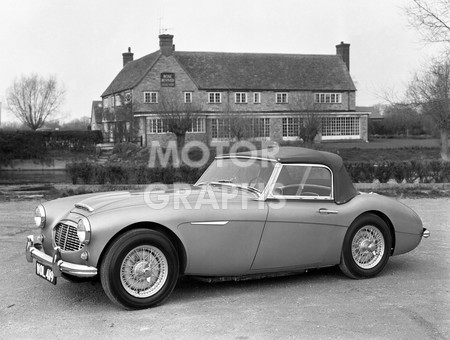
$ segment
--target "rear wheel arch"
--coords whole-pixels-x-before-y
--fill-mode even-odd
[[[179,263],[179,274],[183,274],[186,267],[187,261],[187,254],[183,244],[176,234],[166,227],[160,224],[152,222],[139,222],[130,225],[122,229],[116,234],[111,238],[102,250],[101,254],[97,262],[97,268],[100,268],[107,250],[115,240],[125,233],[131,230],[138,229],[145,229],[158,231],[168,237],[176,249]]]
[[[394,253],[396,241],[395,236],[395,230],[392,222],[387,215],[377,210],[371,210],[373,211],[368,211],[360,215],[361,216],[365,214],[372,214],[377,216],[381,218],[386,223],[389,228],[391,236],[391,249],[390,256]]]
[[[341,270],[345,275],[355,279],[368,278],[378,275],[384,268],[391,254],[393,242],[391,237],[392,233],[389,219],[386,216],[380,215],[373,211],[369,211],[361,214],[353,220],[346,233],[343,244],[339,266]]]

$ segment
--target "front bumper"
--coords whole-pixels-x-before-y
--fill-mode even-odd
[[[97,268],[89,266],[70,263],[66,262],[61,259],[61,252],[59,247],[55,247],[53,257],[46,254],[40,250],[41,246],[39,243],[35,243],[33,235],[29,235],[27,238],[26,251],[26,258],[28,262],[32,263],[34,258],[35,259],[42,263],[52,267],[55,276],[60,277],[62,273],[67,274],[78,277],[92,277],[97,275]]]

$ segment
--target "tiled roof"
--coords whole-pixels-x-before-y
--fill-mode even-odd
[[[118,74],[101,96],[104,96],[119,92],[130,89],[136,86],[161,55],[160,51],[155,52],[134,61],[127,63]]]
[[[176,52],[175,56],[200,89],[263,90],[345,90],[355,91],[355,87],[346,66],[339,55],[313,55],[279,54],[233,53]]]
[[[356,89],[346,66],[340,56],[334,55],[265,54],[251,53],[191,52],[177,52],[173,53],[179,63],[200,89],[207,90],[302,90],[329,91],[355,91]],[[157,51],[140,59],[129,63],[122,69],[102,96],[135,87],[161,54]]]

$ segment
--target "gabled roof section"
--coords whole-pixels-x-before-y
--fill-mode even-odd
[[[136,86],[161,55],[160,51],[155,52],[134,61],[128,62],[122,69],[101,96],[101,97],[126,90],[130,89]]]
[[[236,53],[190,52],[174,52],[175,56],[184,69],[201,89],[220,90],[310,90],[333,91],[355,91],[356,89],[345,64],[339,55],[314,55],[280,54]]]

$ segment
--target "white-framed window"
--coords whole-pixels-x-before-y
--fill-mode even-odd
[[[316,93],[315,96],[315,103],[342,103],[342,97],[340,93]]]
[[[192,103],[192,94],[194,93],[190,92],[184,92],[184,102],[187,103]]]
[[[144,103],[158,103],[158,92],[144,92]]]
[[[205,118],[196,118],[192,120],[192,124],[190,130],[186,131],[189,133],[203,133],[206,131],[205,128]]]
[[[287,138],[292,137],[298,138],[300,129],[302,123],[302,119],[298,117],[286,117],[282,119],[282,134],[283,138]]]
[[[251,127],[251,137],[258,138],[269,138],[270,136],[270,118],[252,118],[250,123]]]
[[[253,95],[253,102],[254,104],[258,104],[261,103],[261,93],[259,92],[254,92]]]
[[[167,127],[163,119],[157,118],[147,118],[147,133],[152,134],[160,134],[167,133]]]
[[[229,119],[225,118],[215,118],[211,119],[211,137],[214,139],[227,139],[231,138],[230,127],[230,123]]]
[[[109,99],[108,97],[104,97],[103,100],[103,108],[108,108],[109,106]]]
[[[221,93],[219,92],[209,92],[208,95],[208,103],[221,103]]]
[[[276,103],[288,103],[288,93],[284,92],[278,92],[280,93],[276,93]]]
[[[235,103],[247,103],[247,93],[243,92],[236,92],[235,95]]]
[[[322,117],[322,139],[351,139],[360,138],[360,117]]]

